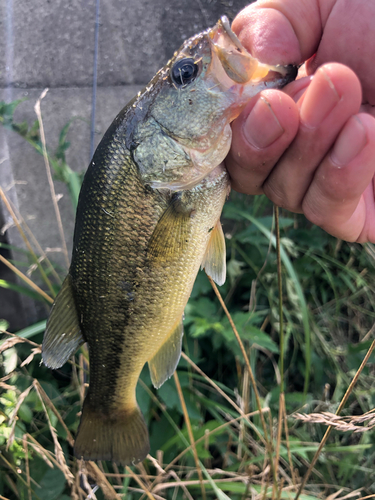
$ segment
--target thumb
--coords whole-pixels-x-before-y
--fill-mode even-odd
[[[319,0],[261,0],[250,5],[240,12],[233,22],[232,28],[248,51],[263,62],[270,64],[298,64],[310,58],[317,50],[322,34],[322,23],[332,8],[336,0],[324,0],[322,9]]]

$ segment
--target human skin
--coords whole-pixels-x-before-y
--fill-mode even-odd
[[[266,90],[251,101],[240,116],[232,125],[233,133],[232,148],[226,160],[226,165],[232,180],[232,189],[249,194],[264,194],[277,205],[293,212],[304,213],[308,219],[336,237],[349,241],[375,242],[375,66],[372,61],[375,50],[375,33],[371,25],[375,15],[375,2],[363,0],[262,0],[242,10],[233,22],[233,28],[246,48],[263,62],[271,64],[299,64],[306,61],[304,69],[306,75],[286,87],[284,91]]]

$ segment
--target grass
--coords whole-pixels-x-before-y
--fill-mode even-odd
[[[0,325],[3,334],[0,343],[2,362],[0,378],[0,499],[57,500],[96,498],[101,499],[231,499],[235,500],[320,499],[334,500],[375,498],[373,463],[375,459],[374,418],[375,396],[373,343],[375,264],[373,247],[340,242],[307,223],[302,217],[281,211],[279,216],[280,238],[275,233],[271,205],[262,197],[249,198],[234,194],[223,210],[228,253],[228,282],[218,290],[203,273],[199,274],[186,311],[183,355],[176,374],[157,391],[153,389],[147,370],[142,372],[136,395],[150,430],[151,453],[142,464],[124,468],[108,462],[83,462],[73,458],[72,447],[89,375],[88,351],[84,345],[62,369],[52,372],[40,364],[40,348],[45,322],[40,322],[14,334],[9,333],[4,320]],[[26,244],[22,262],[2,261],[16,271],[25,284],[15,285],[0,281],[0,286],[17,289],[50,304],[63,279],[63,273],[45,258],[22,218],[13,208],[2,189],[1,195]],[[57,157],[49,152],[40,136],[41,116],[37,125],[18,124],[13,121],[14,105],[1,103],[0,121],[24,138],[43,155],[46,166],[68,183],[72,175],[64,155]],[[67,126],[59,141],[67,145]],[[34,271],[31,279],[27,271],[31,265]],[[75,186],[71,191],[74,205],[76,192]]]

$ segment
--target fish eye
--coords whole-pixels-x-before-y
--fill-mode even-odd
[[[192,58],[181,59],[181,60],[177,61],[171,69],[171,77],[173,81],[177,87],[183,87],[187,85],[193,81],[196,77],[198,73],[199,68]]]

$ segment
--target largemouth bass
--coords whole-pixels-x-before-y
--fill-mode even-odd
[[[230,189],[229,177],[222,163],[230,148],[231,138],[230,122],[237,117],[250,98],[265,88],[280,88],[295,78],[296,68],[263,65],[246,51],[232,31],[226,18],[222,18],[214,27],[187,40],[144,89],[121,111],[105,134],[95,153],[84,179],[78,203],[71,267],[51,311],[43,343],[43,362],[54,370],[63,365],[83,342],[88,341],[90,361],[90,382],[75,443],[75,455],[80,458],[112,460],[125,465],[143,460],[149,451],[148,431],[136,400],[136,385],[144,363],[148,363],[153,384],[157,389],[172,375],[180,358],[183,329],[183,313],[200,266],[220,285],[225,282],[225,243],[220,221],[222,208]]]

